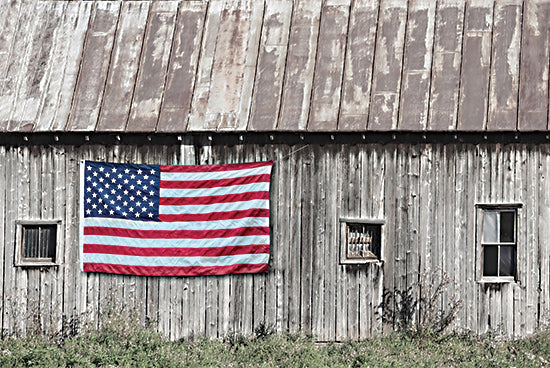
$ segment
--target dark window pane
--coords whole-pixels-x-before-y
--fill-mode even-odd
[[[43,258],[46,256],[47,250],[47,242],[48,238],[46,234],[47,229],[41,227],[40,232],[40,236],[38,244],[38,258]]]
[[[483,276],[498,276],[498,246],[484,246],[483,265]]]
[[[41,242],[40,246],[41,250],[40,257],[46,258],[50,258],[55,259],[56,230],[56,226],[49,226],[41,228]]]
[[[354,259],[380,259],[381,237],[381,225],[375,224],[359,224],[347,223],[347,252],[346,257]]]
[[[39,230],[38,226],[26,226],[23,236],[23,257],[28,258],[33,258],[37,256],[37,250],[38,252],[37,246]]]
[[[515,218],[515,212],[511,211],[500,212],[500,242],[514,242]]]
[[[33,227],[31,231],[31,237],[30,235],[31,242],[29,245],[30,253],[29,251],[30,257],[37,258],[39,254],[39,248],[38,243],[39,239],[40,231],[39,227]]]
[[[370,232],[371,238],[372,238],[370,251],[375,254],[378,259],[382,258],[381,257],[381,226],[371,226],[369,230]]]
[[[500,251],[500,276],[515,276],[516,252],[516,248],[513,246],[501,246]]]
[[[30,259],[47,258],[55,260],[56,246],[56,239],[57,225],[23,225],[23,240],[22,245],[23,247],[22,252],[23,258]]]

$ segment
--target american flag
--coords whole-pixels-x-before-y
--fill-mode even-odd
[[[154,276],[215,275],[234,273],[246,273],[267,272],[270,249],[269,208],[269,191],[272,162],[264,162],[218,165],[153,165],[108,163],[84,161],[81,170],[80,258],[82,271]]]

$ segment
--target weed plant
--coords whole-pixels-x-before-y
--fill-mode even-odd
[[[441,334],[455,321],[463,301],[455,294],[449,295],[449,287],[454,283],[447,274],[440,269],[433,270],[427,269],[423,272],[419,273],[417,281],[405,290],[396,289],[392,290],[385,289],[382,298],[382,302],[378,307],[377,313],[383,323],[391,325],[395,330],[427,334]],[[447,300],[443,299],[446,294]]]

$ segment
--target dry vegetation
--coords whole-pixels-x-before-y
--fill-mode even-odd
[[[314,338],[298,334],[273,334],[269,328],[259,328],[252,337],[233,334],[217,340],[202,338],[172,342],[164,339],[151,329],[135,326],[129,329],[126,323],[115,322],[104,325],[99,329],[81,331],[78,335],[65,338],[59,337],[30,336],[24,339],[6,338],[0,341],[0,366],[7,367],[253,367],[477,367],[550,367],[550,332],[542,331],[532,338],[517,340],[500,340],[492,336],[477,336],[470,334],[427,334],[408,331],[359,342],[330,343],[326,345],[315,344]]]

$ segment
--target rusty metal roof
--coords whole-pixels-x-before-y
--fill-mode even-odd
[[[361,132],[378,131],[548,131],[549,87],[550,1],[494,0],[323,0],[104,1],[3,0],[0,5],[0,131],[6,132],[132,132],[267,131]]]

